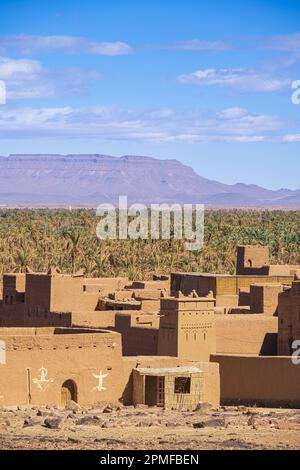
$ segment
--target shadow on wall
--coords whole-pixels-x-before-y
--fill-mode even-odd
[[[267,333],[264,338],[264,339],[260,352],[260,356],[277,356],[277,333]]]
[[[119,398],[119,401],[124,404],[122,405],[128,406],[132,405],[133,387],[133,372],[131,372],[127,383],[125,387],[121,398]]]

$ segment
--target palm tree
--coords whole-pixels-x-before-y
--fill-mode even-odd
[[[81,235],[79,229],[76,227],[70,227],[72,228],[64,229],[63,231],[63,235],[66,240],[68,240],[67,246],[67,250],[70,251],[71,261],[72,273],[75,274],[76,270],[76,263],[78,252],[78,248]]]

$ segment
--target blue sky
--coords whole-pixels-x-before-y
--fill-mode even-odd
[[[288,187],[299,188],[300,105],[291,104],[292,82],[300,79],[300,1],[252,0],[172,0],[71,0],[0,0],[0,79],[6,83],[7,103],[0,105],[0,155],[16,153],[100,153],[117,155],[136,154],[177,159],[193,167],[201,175],[228,183],[243,182],[260,184],[272,188]]]

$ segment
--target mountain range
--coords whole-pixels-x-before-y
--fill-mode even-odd
[[[0,157],[0,205],[12,207],[66,207],[70,206],[83,207],[95,207],[102,203],[118,203],[118,195],[127,195],[129,203],[137,202],[149,205],[153,203],[203,203],[212,208],[285,208],[296,209],[300,208],[300,190],[281,189],[276,192],[253,184],[249,185],[241,183],[230,185],[207,179],[197,174],[191,167],[184,165],[176,160],[164,160],[141,156],[129,156],[116,157],[98,154],[74,155],[40,154],[13,154],[7,157]]]

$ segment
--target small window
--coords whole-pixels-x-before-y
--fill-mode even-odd
[[[178,377],[176,378],[175,379],[175,388],[174,393],[177,394],[190,394],[191,382],[191,378],[187,377]]]

